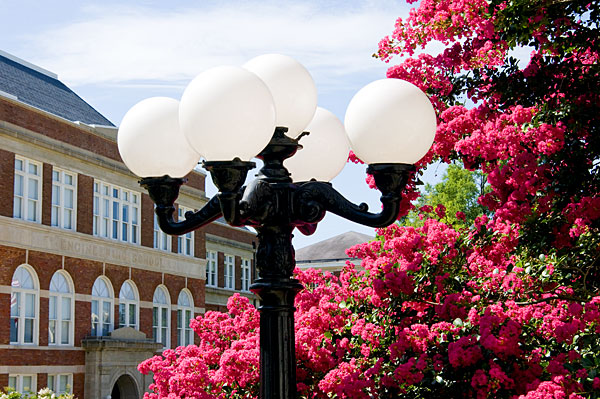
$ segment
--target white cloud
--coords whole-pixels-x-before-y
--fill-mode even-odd
[[[77,21],[44,31],[31,37],[31,52],[34,62],[56,72],[72,86],[87,84],[142,86],[149,84],[183,85],[201,71],[216,65],[229,64],[239,65],[257,55],[270,52],[284,53],[295,57],[312,72],[319,85],[340,86],[347,76],[372,72],[372,80],[381,77],[387,66],[382,62],[371,58],[380,39],[392,31],[396,18],[406,11],[406,6],[392,1],[293,3],[254,0],[222,3],[169,10],[143,7],[100,5],[86,8],[83,16]]]

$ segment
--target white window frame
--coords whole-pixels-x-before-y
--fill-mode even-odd
[[[137,288],[132,280],[126,280],[122,285],[119,294],[119,328],[126,327],[130,327],[135,329],[139,329],[139,297]],[[131,314],[132,310],[134,313],[133,318]]]
[[[140,193],[97,180],[94,183],[93,216],[93,234],[97,236],[135,244],[139,244],[140,240],[140,219],[141,197]]]
[[[194,309],[192,296],[190,292],[184,289],[179,293],[177,308],[177,346],[186,346],[194,344],[193,331],[189,325],[191,320],[194,318]]]
[[[161,343],[163,344],[163,348],[166,349],[170,347],[170,317],[171,309],[168,291],[163,285],[159,285],[155,290],[153,297],[153,315],[152,320],[153,336],[154,342]]]
[[[109,280],[103,276],[101,276],[96,279],[92,288],[91,303],[91,336],[103,336],[108,335],[109,332],[113,331],[113,325],[114,321],[113,317],[114,305],[114,294]],[[106,308],[108,308],[108,322],[105,323],[100,320],[101,316],[100,312]],[[98,317],[96,331],[94,334],[94,302],[96,305],[98,314],[95,316]],[[96,285],[100,279],[106,288],[105,296],[103,291],[98,291],[99,286]],[[104,328],[106,325],[106,331]],[[102,333],[106,332],[106,334]]]
[[[72,279],[66,272],[59,270],[53,276],[51,280],[49,289],[48,342],[49,345],[72,346],[73,344],[75,318],[74,307],[74,299]],[[64,301],[68,301],[68,315],[64,314],[65,307],[63,305]],[[57,284],[63,282],[58,280],[61,276],[64,280],[64,285],[57,286]],[[65,333],[66,327],[67,343],[62,340]],[[54,321],[54,338],[51,333],[52,329],[51,326]],[[54,318],[52,318],[52,307],[54,306]]]
[[[10,326],[11,334],[13,325],[15,325],[16,331],[16,341],[10,336],[10,344],[15,345],[37,345],[39,336],[39,283],[37,275],[33,269],[24,265],[19,265],[13,274],[11,287],[10,320]],[[22,271],[28,272],[32,287],[28,287],[24,288],[22,283],[16,278],[18,273]],[[25,328],[18,327],[27,325],[26,321],[32,322],[32,333],[31,342],[25,340]],[[32,298],[33,313],[28,315],[27,309],[27,298]]]
[[[77,174],[72,172],[57,168],[53,168],[52,175],[52,186],[51,201],[52,205],[51,218],[51,225],[59,227],[68,230],[76,230],[77,180]],[[72,193],[72,201],[70,209],[64,202],[68,192]],[[70,185],[67,180],[71,181]]]
[[[158,216],[154,212],[154,242],[153,247],[162,251],[171,252],[172,250],[172,237],[161,230],[158,223]]]
[[[207,251],[206,279],[206,285],[210,287],[218,287],[218,255],[216,251]]]
[[[194,233],[193,231],[177,237],[177,252],[183,255],[193,257],[194,255]],[[193,209],[178,205],[178,220],[180,221],[185,220],[185,216],[186,212],[193,212]]]
[[[251,263],[249,259],[243,258],[241,260],[241,290],[244,291],[249,291],[249,289],[251,278]]]
[[[73,373],[60,373],[58,374],[48,374],[47,379],[47,387],[53,391],[54,393],[58,395],[71,392],[73,381]],[[66,377],[67,381],[65,385],[65,390],[61,389],[60,384],[61,377]]]
[[[22,394],[35,393],[37,392],[37,374],[9,374],[8,385],[16,391]],[[23,381],[24,377],[31,377],[31,382],[30,387],[25,387]],[[11,379],[14,379],[14,387],[11,383]],[[29,388],[29,390],[25,390],[24,388]]]
[[[37,223],[41,223],[42,181],[43,166],[41,162],[35,161],[16,155],[15,156],[14,175],[13,206],[13,217],[19,219]],[[31,167],[36,167],[37,174],[31,171]],[[35,183],[36,188],[30,186],[31,183]],[[18,190],[19,185],[17,181],[20,181],[20,190]],[[18,167],[20,163],[21,167]]]
[[[225,254],[224,257],[224,289],[235,290],[235,258],[233,255],[229,255]]]

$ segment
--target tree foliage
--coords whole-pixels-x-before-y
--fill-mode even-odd
[[[481,171],[471,171],[457,164],[453,163],[448,166],[440,182],[434,185],[427,183],[415,203],[415,208],[399,221],[403,225],[422,226],[427,214],[437,213],[444,214],[443,218],[445,222],[457,227],[471,226],[477,217],[490,212],[476,201],[489,190],[486,185],[486,177]]]
[[[408,80],[428,93],[438,113],[438,127],[433,148],[417,166],[421,168],[433,161],[461,161],[467,169],[485,174],[490,189],[477,199],[489,212],[464,225],[450,223],[442,212],[414,211],[423,215],[422,226],[398,226],[380,230],[377,239],[349,250],[352,255],[361,259],[360,270],[349,264],[339,278],[310,271],[297,274],[308,288],[298,295],[296,317],[298,390],[303,398],[513,398],[517,399],[600,398],[600,173],[599,9],[597,0],[421,0],[406,20],[398,19],[393,33],[381,41],[377,57],[397,63],[388,69],[388,77]],[[252,398],[257,396],[258,333],[257,312],[243,298],[233,297],[227,314],[208,312],[192,324],[202,344],[168,351],[139,365],[142,372],[154,372],[154,383],[147,397]],[[414,180],[406,192],[402,216],[407,215],[417,194]],[[435,56],[422,50],[433,43],[442,43],[445,49]],[[530,56],[514,57],[525,50]]]

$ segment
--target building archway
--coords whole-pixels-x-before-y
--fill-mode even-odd
[[[113,387],[111,393],[111,399],[139,399],[138,389],[135,381],[132,377],[127,374],[123,374],[118,378]]]

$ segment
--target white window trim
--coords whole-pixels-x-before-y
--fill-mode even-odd
[[[16,386],[12,387],[14,390],[23,394],[32,393],[37,393],[37,374],[9,374],[9,383],[11,378],[15,378],[16,382]],[[29,390],[25,391],[23,385],[23,377],[31,377],[31,383],[32,387],[29,387]]]
[[[241,260],[241,290],[247,292],[249,291],[249,287],[251,282],[251,263],[249,259],[243,258]]]
[[[132,244],[139,245],[140,241],[141,217],[141,197],[140,193],[133,191],[95,179],[94,184],[93,215],[93,232],[94,236],[102,237]],[[129,210],[127,222],[123,222],[123,212],[125,204]],[[113,211],[115,201],[119,210],[116,220]],[[127,239],[123,240],[123,226],[127,226]],[[114,190],[118,191],[118,198],[114,198]],[[108,200],[108,215],[104,205]],[[116,221],[117,226],[117,230],[115,235],[114,225]]]
[[[177,309],[177,346],[185,346],[193,344],[194,342],[193,330],[189,327],[189,323],[194,317],[194,311],[193,298],[189,290],[183,289],[180,293],[178,300]],[[181,305],[179,300],[181,296],[184,291],[191,303],[189,306]],[[184,320],[186,311],[190,311],[190,317],[187,321],[187,324]],[[189,343],[185,343],[184,337],[186,337]]]
[[[60,168],[53,167],[52,176],[52,188],[51,203],[52,210],[51,225],[54,226],[73,231],[76,229],[77,217],[77,174]],[[65,199],[64,192],[69,189],[72,189],[73,193],[73,205],[71,217],[71,227],[65,227],[65,223],[64,216],[65,212],[64,197]],[[53,200],[54,198],[54,190],[56,189],[60,190],[59,199],[59,204],[55,205]],[[66,175],[72,177],[73,185],[67,185],[64,181]],[[54,174],[56,171],[59,175],[59,180],[58,182],[54,180]],[[58,209],[57,215],[59,220],[55,220],[54,208]]]
[[[235,258],[233,255],[229,255],[225,254],[224,257],[224,288],[230,290],[235,290]]]
[[[206,285],[210,287],[218,287],[218,253],[215,251],[207,251],[207,261]]]
[[[153,247],[156,249],[167,252],[172,252],[172,237],[161,230],[158,224],[158,218],[155,212],[154,215],[154,224]]]
[[[16,155],[15,156],[15,165],[13,165],[15,176],[13,187],[13,217],[22,220],[37,223],[41,223],[42,216],[41,211],[43,176],[43,164],[40,162]],[[37,217],[36,219],[30,219],[27,203],[30,199],[29,186],[29,180],[33,180],[32,179],[37,181],[37,199],[35,205],[35,213]],[[17,197],[15,191],[17,176],[21,176],[23,178],[22,187],[23,193],[21,198],[20,217],[17,216],[15,201]],[[29,173],[28,169],[30,164],[36,165],[38,169],[39,174],[35,175]],[[17,160],[23,162],[23,171],[15,169]]]
[[[23,264],[16,268],[14,273],[20,268],[25,268],[30,274],[34,285],[34,289],[11,287],[11,300],[12,302],[13,293],[20,293],[18,324],[24,325],[25,315],[25,294],[34,294],[34,302],[33,335],[33,342],[24,342],[25,334],[25,328],[18,328],[17,331],[18,336],[16,341],[10,341],[10,345],[18,345],[37,346],[39,342],[39,306],[40,302],[39,287],[39,282],[37,274],[30,266]],[[12,316],[9,309],[9,316],[11,320]]]
[[[106,277],[100,276],[94,281],[94,285],[98,279],[102,279],[107,287],[109,297],[93,296],[93,286],[92,289],[92,293],[90,303],[94,301],[98,301],[98,312],[100,313],[103,307],[102,305],[105,301],[109,303],[109,307],[110,315],[109,313],[108,333],[114,330],[114,291],[110,282]],[[103,336],[102,332],[103,330],[103,324],[99,319],[97,331],[95,336]],[[92,335],[93,327],[93,319],[92,317],[90,328],[90,332]],[[102,315],[100,314],[97,316],[99,317]]]
[[[131,287],[134,297],[134,299],[121,298],[121,292],[120,290],[119,297],[119,328],[126,327],[131,327],[137,330],[139,329],[139,316],[140,310],[139,297],[139,293],[137,288],[135,284],[132,280],[127,280],[121,285],[121,291],[127,283]],[[135,324],[129,324],[130,316],[130,306],[128,306],[133,304],[135,307]],[[124,305],[125,311],[125,324],[121,324],[121,305]]]
[[[159,285],[155,291],[155,294],[157,290],[161,290],[165,296],[167,303],[162,303],[154,302],[155,295],[153,296],[153,315],[152,319],[153,337],[154,341],[158,343],[162,343],[163,334],[162,333],[162,315],[162,310],[167,309],[166,316],[167,314],[166,333],[165,341],[166,345],[162,349],[168,349],[171,345],[170,333],[171,327],[171,307],[170,303],[168,290],[163,285]],[[155,320],[154,313],[155,308],[158,318]],[[154,334],[155,327],[157,332],[158,333]]]
[[[185,256],[194,257],[194,233],[193,231],[177,237],[177,252]],[[193,212],[193,209],[189,208],[179,205],[178,208],[178,220],[180,221],[185,219],[185,214],[188,212]],[[186,249],[189,244],[189,254],[183,251],[184,243],[186,243]]]
[[[50,378],[54,378],[54,383],[52,387],[48,382],[47,384],[49,389],[51,389],[56,395],[67,393],[71,393],[73,384],[73,373],[59,373],[57,374],[48,374],[48,381]],[[60,376],[67,376],[67,382],[65,391],[61,391],[59,386],[60,382],[59,383]]]
[[[58,271],[55,273],[60,273],[65,279],[69,288],[70,293],[64,293],[52,291],[49,291],[49,297],[55,296],[57,298],[56,302],[57,306],[56,316],[57,316],[55,329],[56,341],[55,343],[50,343],[50,336],[49,339],[49,345],[54,346],[73,346],[74,338],[75,312],[74,284],[69,274],[63,271]],[[69,321],[69,330],[68,334],[69,338],[68,343],[64,344],[59,341],[62,333],[62,306],[60,305],[62,297],[66,297],[70,298],[70,310],[71,318]],[[50,333],[50,329],[48,326],[48,333]]]

